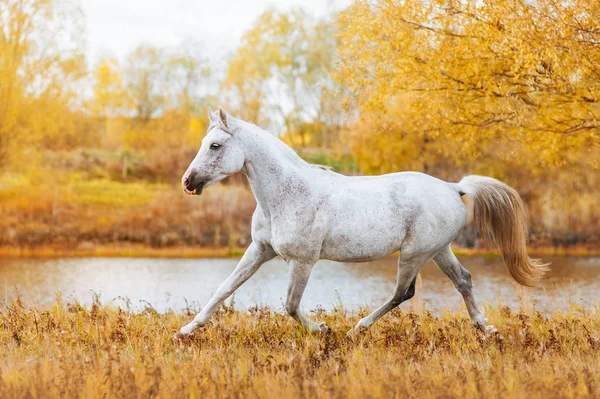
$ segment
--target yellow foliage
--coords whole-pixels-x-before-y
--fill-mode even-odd
[[[481,155],[481,147],[496,141],[523,143],[528,152],[542,165],[564,165],[570,153],[589,148],[593,151],[589,160],[598,158],[600,142],[600,73],[598,69],[600,62],[600,3],[594,0],[578,0],[566,2],[532,2],[525,0],[464,1],[454,0],[408,0],[401,2],[390,0],[379,0],[374,3],[359,0],[343,14],[338,77],[353,93],[351,99],[360,111],[387,114],[390,120],[398,119],[397,104],[403,104],[401,118],[409,118],[410,124],[401,125],[407,133],[430,132],[439,139],[460,141],[467,153],[473,156]]]
[[[333,62],[335,46],[335,24],[317,20],[301,8],[296,8],[286,12],[273,10],[265,11],[244,35],[240,46],[229,62],[227,73],[223,86],[231,92],[231,102],[237,106],[239,117],[257,124],[268,125],[275,129],[275,133],[295,135],[302,146],[308,145],[309,126],[314,123],[326,123],[325,112],[327,108],[323,103],[325,89],[332,85],[329,75],[329,70]]]
[[[195,115],[190,118],[189,129],[188,127],[189,134],[188,139],[185,141],[191,145],[195,145],[199,147],[201,140],[204,136],[208,128],[208,123],[206,117],[202,116],[200,117]]]
[[[53,142],[70,136],[69,141],[75,138],[69,130],[81,128],[81,120],[63,120],[71,116],[67,110],[75,98],[76,84],[85,74],[85,64],[81,50],[81,39],[80,10],[77,4],[70,0],[1,0],[0,5],[0,161],[7,161],[8,156],[18,156],[22,148],[38,141]]]

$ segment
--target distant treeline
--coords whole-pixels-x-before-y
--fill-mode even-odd
[[[249,227],[254,201],[242,177],[236,176],[198,198],[185,198],[178,186],[180,177],[193,157],[206,130],[208,107],[222,105],[233,115],[263,126],[286,141],[310,162],[330,165],[344,174],[375,174],[416,169],[453,182],[472,172],[497,177],[518,189],[529,207],[532,241],[535,245],[597,248],[600,243],[600,33],[600,4],[591,0],[577,0],[566,3],[517,1],[472,2],[407,0],[401,3],[389,0],[355,3],[347,9],[319,20],[300,8],[284,11],[270,10],[260,16],[233,54],[207,57],[203,47],[190,39],[174,49],[142,45],[122,59],[105,58],[90,66],[84,51],[85,18],[76,0],[9,0],[0,2],[0,246],[68,246],[133,243],[155,246],[244,246],[249,240]],[[484,245],[474,230],[468,227],[458,241],[468,247]]]

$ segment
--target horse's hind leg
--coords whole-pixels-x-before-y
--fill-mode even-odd
[[[415,292],[415,287],[416,275],[425,263],[431,259],[432,254],[421,254],[408,260],[399,259],[398,264],[397,278],[396,287],[391,297],[381,306],[373,312],[364,318],[360,320],[354,328],[347,333],[351,336],[367,329],[379,319],[388,312],[413,296]]]
[[[472,288],[471,275],[460,263],[452,251],[449,245],[445,248],[433,258],[438,266],[452,281],[463,297],[471,319],[474,325],[485,333],[493,333],[497,329],[492,325],[486,325],[487,321],[477,305],[472,292]]]

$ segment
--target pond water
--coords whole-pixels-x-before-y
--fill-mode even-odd
[[[236,266],[238,259],[163,259],[141,258],[66,258],[62,259],[0,259],[0,301],[9,301],[19,294],[27,305],[41,306],[53,303],[58,292],[65,301],[77,300],[87,304],[91,303],[94,294],[99,294],[102,302],[139,309],[149,304],[159,311],[203,306],[220,284]],[[544,261],[552,261],[552,270],[539,287],[529,291],[524,290],[511,279],[500,258],[462,257],[461,262],[472,274],[475,296],[480,303],[494,306],[505,305],[518,310],[522,303],[544,312],[600,309],[600,257],[545,257]],[[351,264],[321,261],[314,268],[302,302],[302,309],[309,310],[319,308],[330,309],[341,305],[351,310],[366,306],[376,308],[389,296],[395,286],[396,260],[390,257],[375,262]],[[267,263],[235,293],[235,308],[244,308],[257,305],[267,305],[282,312],[288,283],[288,268],[285,262],[277,258]],[[450,280],[431,262],[421,272],[421,285],[416,298],[402,307],[419,306],[438,314],[446,310],[464,310],[463,300]]]

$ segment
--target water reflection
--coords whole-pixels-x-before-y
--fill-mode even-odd
[[[69,258],[65,259],[0,259],[0,285],[3,299],[10,300],[20,294],[27,304],[41,305],[51,303],[59,292],[67,300],[76,299],[84,303],[91,302],[93,292],[100,294],[104,303],[119,297],[128,298],[134,308],[140,309],[146,301],[160,311],[183,308],[189,303],[200,306],[207,302],[211,295],[237,264],[236,259],[142,259],[120,258]],[[552,262],[552,271],[544,280],[541,286],[529,292],[523,290],[514,283],[498,258],[465,257],[460,260],[472,273],[475,295],[480,302],[494,306],[501,304],[517,309],[520,305],[518,294],[539,310],[548,313],[558,310],[587,309],[600,301],[600,258],[578,258],[574,257],[544,258]],[[396,272],[395,259],[387,258],[375,262],[354,264],[320,261],[315,267],[301,305],[306,310],[322,307],[328,309],[341,305],[349,309],[365,306],[376,307],[393,291]],[[235,295],[236,307],[245,307],[265,304],[282,311],[287,289],[288,265],[278,258],[263,266]],[[422,283],[421,298],[426,308],[436,313],[446,310],[464,309],[463,300],[450,281],[432,262],[422,269]]]

